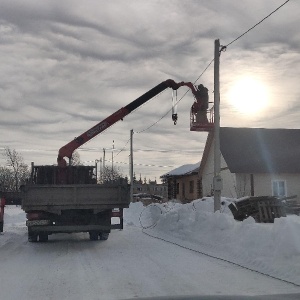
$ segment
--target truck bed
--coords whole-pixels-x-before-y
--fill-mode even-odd
[[[22,195],[22,209],[26,212],[36,210],[40,210],[51,213],[60,214],[62,210],[77,209],[92,209],[94,213],[97,213],[107,209],[120,208],[125,208],[129,207],[130,200],[129,193],[129,185],[127,184],[116,182],[118,183],[98,184],[79,184],[57,185],[42,185],[34,184],[25,186]]]

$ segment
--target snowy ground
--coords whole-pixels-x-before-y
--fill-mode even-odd
[[[189,248],[196,250],[240,264],[248,268],[285,280],[293,282],[300,285],[300,217],[295,215],[290,215],[283,218],[275,219],[274,224],[255,223],[254,219],[250,217],[242,222],[238,222],[234,220],[230,211],[225,204],[222,213],[212,213],[213,209],[213,199],[208,197],[205,201],[197,200],[190,204],[183,205],[174,203],[169,203],[165,205],[153,205],[144,210],[140,218],[141,222],[144,227],[150,227],[150,230],[145,230],[148,234],[163,238]]]
[[[300,287],[244,269],[240,267],[166,242],[148,235],[159,237],[186,247],[213,255],[280,278],[300,284],[299,262],[300,260],[299,217],[282,218],[273,224],[256,224],[250,219],[243,222],[235,222],[228,212],[212,214],[212,202],[208,200],[204,202],[198,201],[185,205],[170,203],[166,205],[156,205],[145,208],[139,203],[133,203],[125,213],[126,228],[122,231],[114,230],[107,241],[90,242],[87,234],[59,234],[50,236],[48,243],[28,243],[25,222],[25,215],[19,207],[6,206],[4,233],[0,235],[0,299],[122,299],[138,297],[182,295],[245,295],[299,293]],[[147,228],[142,232],[140,223]]]

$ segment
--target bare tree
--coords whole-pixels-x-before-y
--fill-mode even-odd
[[[74,151],[72,155],[71,161],[71,165],[74,166],[82,165],[82,163],[80,159],[80,153],[79,155],[78,151]]]
[[[9,188],[13,191],[18,191],[19,187],[22,183],[26,181],[26,180],[29,176],[29,170],[28,166],[24,163],[24,160],[22,156],[14,149],[8,148],[10,147],[5,147],[4,151],[4,156],[6,157],[7,165],[8,170],[10,170],[13,178],[13,184],[14,185]],[[10,173],[7,171],[5,174],[7,175]]]
[[[109,166],[105,166],[103,170],[102,169],[101,180],[103,182],[108,182],[116,180],[120,178],[123,178],[123,175],[120,169],[115,167],[113,169],[110,167]]]
[[[13,191],[15,188],[15,184],[13,171],[10,169],[6,167],[0,167],[0,182],[1,190],[4,191]]]

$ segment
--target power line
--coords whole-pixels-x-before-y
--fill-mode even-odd
[[[153,152],[168,153],[172,152],[179,153],[189,153],[193,154],[201,152],[200,148],[199,150],[183,150],[169,149],[171,150],[165,149],[136,149],[133,151],[140,152]]]
[[[202,151],[201,149],[195,150],[191,149],[187,150],[181,149],[156,149],[152,148],[144,149],[136,148],[135,147],[134,152],[154,152],[167,153],[171,152],[180,153],[191,153],[193,154],[198,153]],[[85,152],[98,152],[102,150],[102,147],[101,149],[97,148],[90,148],[81,149],[81,148],[78,150]],[[126,144],[118,153],[118,154],[122,151],[126,150]],[[105,148],[105,150],[112,150],[112,148]],[[116,153],[116,155],[114,157],[118,155]],[[125,143],[128,144],[128,143],[129,142]],[[117,150],[116,147],[115,150]]]
[[[134,132],[137,133],[142,133],[146,131],[157,124],[159,122],[168,115],[168,113],[173,109],[171,108],[159,119],[155,122],[146,128],[138,132]],[[198,77],[193,83],[194,84],[198,81],[210,66],[213,63],[214,59],[212,59],[206,67]],[[189,91],[189,88],[183,95],[176,103],[176,105],[184,98]]]
[[[157,124],[159,122],[165,117],[166,117],[171,110],[170,108],[162,117],[152,124],[146,128],[140,131],[134,133],[138,134],[141,133],[142,133],[146,131]]]
[[[175,166],[169,165],[162,165],[146,164],[138,163],[134,163],[135,166],[142,166],[149,167],[166,168],[175,168]],[[126,165],[130,164],[128,162],[124,162],[114,161],[115,164],[121,164]],[[89,163],[93,162],[93,163],[96,161],[85,161],[82,163]],[[112,162],[112,160],[106,159],[105,162]]]
[[[220,51],[221,51],[225,50],[228,46],[232,44],[238,40],[252,30],[264,21],[281,8],[289,2],[291,0],[287,0],[282,4],[265,17],[260,21],[243,33],[236,38],[232,41],[226,45],[222,47]],[[155,122],[146,128],[136,133],[142,133],[146,131],[157,124],[159,122],[165,117],[169,114],[168,113],[173,109],[171,108],[159,119]],[[198,81],[205,72],[210,66],[213,62],[214,60],[213,58],[204,70],[194,82],[194,84]],[[189,91],[188,89],[181,98],[182,99],[178,100],[176,104],[180,102],[185,96]]]
[[[249,32],[260,24],[281,8],[289,2],[291,0],[288,0],[286,1],[274,10],[260,21],[246,31],[229,43],[227,45],[222,47],[224,50],[224,47],[226,48],[225,49],[230,45],[237,41],[238,40]]]
[[[114,154],[114,157],[118,156],[122,151],[124,151],[125,148],[128,143],[129,143],[130,139],[130,137],[125,144],[121,149],[115,156]]]

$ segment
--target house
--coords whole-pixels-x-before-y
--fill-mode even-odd
[[[202,197],[202,191],[201,182],[198,175],[199,171],[200,162],[194,164],[187,164],[177,168],[161,176],[162,181],[167,182],[168,190],[168,199],[175,199],[179,200],[183,203],[191,202],[191,201]]]
[[[275,129],[253,128],[236,128],[224,127],[220,129],[221,173],[223,183],[222,196],[229,197],[258,196],[265,196],[269,195],[278,196],[290,196],[297,195],[298,202],[300,198],[300,129]],[[213,189],[212,185],[214,173],[214,144],[213,132],[210,132],[207,139],[199,171],[199,177],[201,178],[204,196],[212,194]]]
[[[159,196],[164,199],[167,199],[167,185],[164,183],[158,183],[155,178],[155,180],[153,181],[144,179],[144,182],[141,178],[141,175],[139,180],[137,180],[134,174],[133,189],[133,194],[146,194],[150,196]]]

